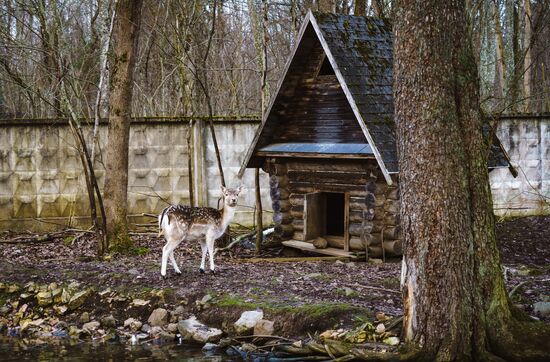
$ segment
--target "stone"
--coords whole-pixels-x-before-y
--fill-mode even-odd
[[[177,315],[180,316],[178,315],[183,315],[185,312],[185,308],[181,305],[179,305],[173,312],[173,314]]]
[[[263,311],[259,310],[255,311],[247,311],[243,312],[238,320],[234,324],[235,332],[238,334],[244,334],[251,333],[259,320],[263,319]]]
[[[193,316],[185,320],[180,321],[177,326],[180,333],[183,339],[187,341],[196,342],[203,344],[210,342],[214,342],[218,341],[221,337],[223,333],[221,330],[215,328],[211,328],[203,324],[197,320],[195,316]]]
[[[70,336],[76,337],[80,335],[82,332],[83,331],[76,326],[75,325],[71,325],[69,328],[68,332]]]
[[[344,293],[346,294],[344,295],[348,297],[353,295],[357,293],[352,289],[348,287],[344,287]]]
[[[104,297],[112,292],[111,288],[109,287],[104,290],[98,293],[98,294],[100,297]]]
[[[47,306],[53,303],[53,298],[51,292],[46,292],[39,292],[36,296],[38,305],[41,306]]]
[[[61,302],[61,303],[65,303],[64,304],[68,303],[71,297],[71,296],[68,290],[64,288],[62,289]]]
[[[269,335],[269,336],[274,334],[274,322],[268,320],[262,319],[258,321],[254,327],[254,335]]]
[[[167,330],[171,333],[176,333],[178,330],[177,323],[169,323],[167,327]]]
[[[141,331],[145,333],[149,333],[151,329],[151,326],[148,324],[143,324],[141,328]]]
[[[174,333],[166,332],[167,331],[162,331],[158,334],[157,339],[157,340],[163,343],[170,342],[175,340],[176,336]]]
[[[116,319],[112,316],[114,315],[109,315],[102,318],[101,319],[101,325],[105,328],[114,328],[116,325]]]
[[[88,332],[92,332],[97,330],[100,326],[100,322],[96,321],[90,321],[92,322],[85,323],[82,327],[83,330]]]
[[[88,312],[83,312],[80,317],[79,319],[81,323],[86,323],[90,321],[90,317]]]
[[[8,294],[12,294],[17,292],[21,289],[20,288],[17,284],[11,284],[5,288],[5,290]]]
[[[162,327],[160,326],[152,326],[149,332],[150,335],[155,337],[160,335],[163,331]]]
[[[383,340],[383,342],[389,345],[390,345],[394,346],[399,344],[400,342],[399,338],[397,337],[388,337]]]
[[[133,299],[132,301],[132,305],[137,306],[145,306],[149,304],[150,302],[151,301],[140,299]]]
[[[90,289],[88,289],[83,291],[75,293],[70,299],[67,305],[69,310],[74,310],[78,308],[84,304],[87,299],[91,296],[92,292]]]
[[[58,287],[57,283],[53,282],[48,285],[48,290],[51,291],[58,289]]]
[[[128,273],[132,275],[137,275],[139,274],[139,270],[138,270],[134,268],[133,268],[129,270],[128,269]]]
[[[148,323],[152,326],[163,326],[167,324],[168,322],[168,312],[166,309],[162,308],[156,308],[151,314],[148,319]]]
[[[203,351],[208,354],[212,354],[216,353],[219,347],[217,344],[211,343],[207,343],[202,347],[202,351]]]
[[[61,303],[62,301],[62,295],[63,289],[61,288],[57,288],[51,291],[52,297],[55,303]]]
[[[5,305],[4,304],[1,308],[0,306],[0,315],[6,315],[10,313],[11,309],[9,306]]]
[[[124,327],[129,329],[135,332],[136,331],[140,330],[141,326],[142,328],[142,323],[139,321],[133,318],[129,318],[124,321]]]
[[[384,324],[382,323],[381,323],[377,325],[375,330],[377,334],[381,334],[385,332],[386,329]]]
[[[68,310],[67,306],[63,305],[54,305],[53,308],[55,312],[59,315],[64,315],[67,311]]]
[[[533,310],[536,314],[540,314],[542,316],[549,316],[550,314],[550,302],[537,302],[533,304]]]

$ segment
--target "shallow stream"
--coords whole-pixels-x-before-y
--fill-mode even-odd
[[[199,347],[186,345],[166,344],[151,344],[131,345],[117,342],[109,343],[99,343],[62,339],[53,339],[43,343],[22,338],[0,336],[0,361],[86,361],[162,361],[166,360],[175,361],[189,361],[200,362],[213,361],[217,362],[226,361],[239,361],[240,357],[236,359],[223,354],[217,355],[206,355]]]

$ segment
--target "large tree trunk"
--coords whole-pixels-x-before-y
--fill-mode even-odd
[[[402,288],[404,299],[404,338],[413,346],[420,348],[422,359],[447,361],[460,360],[485,360],[493,354],[512,360],[543,358],[549,351],[543,342],[549,331],[537,324],[519,324],[512,315],[501,271],[499,254],[496,243],[487,165],[488,146],[482,134],[482,119],[479,108],[479,84],[476,65],[467,29],[464,1],[398,1],[395,26],[394,65],[395,112],[399,155],[402,222],[405,238]],[[543,351],[529,349],[537,342]]]
[[[110,107],[105,187],[104,191],[107,222],[107,235],[111,250],[125,251],[131,244],[128,234],[127,219],[128,150],[129,144],[129,134],[131,111],[133,74],[141,14],[142,0],[121,0],[117,3],[114,33],[114,56],[112,63],[111,84],[109,101]]]

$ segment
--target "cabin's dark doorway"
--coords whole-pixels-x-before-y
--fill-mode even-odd
[[[347,220],[346,193],[321,192],[306,194],[304,218],[305,241],[310,240],[320,237],[326,238],[330,244],[340,247],[344,247],[347,240],[348,221]]]
[[[326,212],[325,216],[326,230],[326,235],[335,236],[344,236],[344,231],[345,227],[344,223],[345,215],[345,195],[342,193],[325,193],[326,203]]]

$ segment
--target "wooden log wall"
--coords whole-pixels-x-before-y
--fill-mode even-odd
[[[270,175],[270,194],[272,201],[272,208],[274,212],[273,217],[275,235],[282,240],[289,240],[292,236],[294,232],[293,222],[294,218],[291,213],[291,204],[289,200],[290,194],[288,187],[289,186],[288,179],[287,168],[285,164],[277,163],[273,160],[267,162],[266,170]]]

